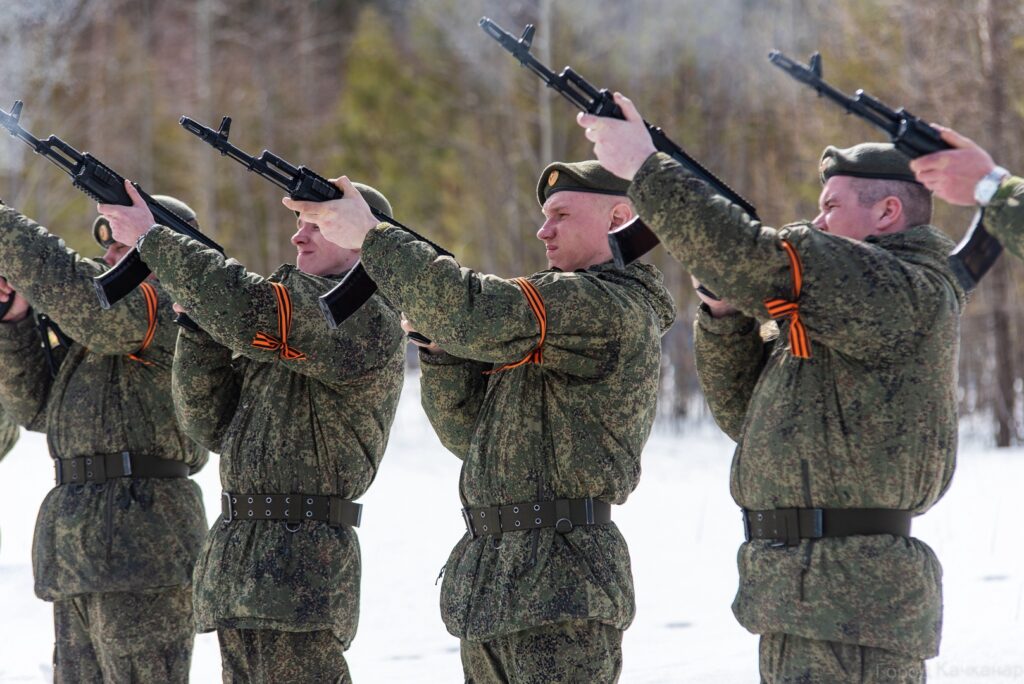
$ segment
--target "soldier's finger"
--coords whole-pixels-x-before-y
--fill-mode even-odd
[[[977,143],[972,140],[949,128],[937,126],[940,131],[942,139],[949,144],[956,148],[965,148],[978,147]]]
[[[642,117],[633,103],[630,99],[618,92],[615,92],[613,96],[616,103],[620,106],[627,121],[638,121],[642,120]]]
[[[130,180],[125,179],[125,189],[132,201],[133,206],[144,204],[144,200],[142,199],[141,195]]]
[[[359,194],[352,184],[350,180],[345,174],[336,179],[336,185],[342,190],[346,197],[351,198]],[[355,195],[351,194],[355,192]]]
[[[591,128],[598,121],[599,117],[585,112],[581,112],[577,114],[577,123],[584,128]]]
[[[310,218],[320,215],[317,208],[319,203],[306,201],[294,200],[288,197],[284,197],[281,202],[288,208],[303,215],[305,218]]]

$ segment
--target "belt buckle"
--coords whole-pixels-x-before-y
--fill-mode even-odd
[[[811,509],[811,523],[812,529],[807,531],[807,536],[810,538],[817,539],[824,536],[823,525],[823,509],[819,508]]]
[[[743,523],[743,527],[744,537],[745,542],[750,542],[752,537],[751,536],[751,530],[749,518],[749,512],[746,508],[741,508],[741,515]]]
[[[775,527],[775,531],[779,536],[773,537],[768,545],[773,548],[778,548],[798,546],[801,542],[801,538],[799,526],[799,513],[797,508],[786,508],[784,509],[776,509],[772,511]]]
[[[471,514],[468,508],[462,508],[461,511],[467,530],[471,538],[477,538],[475,533],[472,524]]]
[[[63,466],[61,458],[55,458],[54,460],[55,478],[55,482],[57,486],[63,484]]]
[[[127,477],[132,475],[132,470],[131,457],[130,452],[124,450],[121,454],[122,468],[123,472],[123,476]]]
[[[106,482],[107,478],[105,463],[105,457],[101,455],[85,456],[85,481],[90,481],[98,484],[102,484]]]
[[[222,520],[223,524],[227,524],[233,521],[233,513],[231,497],[230,493],[225,491],[226,492],[222,492]]]

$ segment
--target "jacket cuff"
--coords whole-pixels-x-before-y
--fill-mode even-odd
[[[756,319],[746,316],[739,312],[720,317],[713,317],[707,305],[702,302],[697,311],[697,325],[706,332],[715,335],[722,336],[747,335],[758,327]]]
[[[419,359],[421,364],[438,366],[457,365],[467,363],[471,363],[471,361],[450,354],[444,351],[436,353],[428,352],[419,348]]]

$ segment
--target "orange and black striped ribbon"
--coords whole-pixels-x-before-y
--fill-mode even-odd
[[[546,310],[542,299],[536,287],[524,277],[511,279],[522,291],[527,302],[537,319],[540,329],[540,338],[536,347],[532,350],[520,361],[506,364],[498,368],[485,372],[485,374],[491,374],[518,367],[530,363],[540,365],[543,359],[542,348],[546,337],[547,323]]]
[[[802,266],[798,255],[794,247],[786,241],[782,241],[782,246],[787,252],[790,262],[793,280],[794,299],[790,300],[781,298],[767,299],[764,303],[770,317],[777,320],[786,317],[790,318],[789,337],[791,353],[798,358],[810,358],[810,346],[806,329],[799,315],[799,302],[802,286]]]
[[[153,363],[141,357],[142,353],[150,346],[154,337],[157,324],[158,297],[155,289],[150,283],[142,283],[139,287],[145,300],[147,313],[148,325],[142,344],[136,352],[128,355],[129,359],[136,361],[148,366],[153,365]]]
[[[287,289],[281,283],[270,283],[274,291],[277,300],[278,326],[279,338],[258,331],[251,344],[254,347],[269,350],[279,350],[279,358],[287,360],[298,361],[306,361],[306,355],[298,350],[288,346],[287,339],[290,331],[292,319],[292,303]]]

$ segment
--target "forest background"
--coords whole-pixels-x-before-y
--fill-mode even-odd
[[[842,114],[769,64],[766,53],[774,47],[801,61],[821,50],[827,79],[846,93],[862,88],[891,105],[957,128],[993,151],[998,163],[1024,174],[1024,6],[1014,0],[630,0],[421,0],[259,2],[251,0],[0,0],[0,108],[24,99],[23,126],[41,138],[52,132],[155,193],[175,194],[196,208],[204,230],[253,271],[264,273],[293,258],[293,217],[279,204],[282,193],[182,130],[176,122],[184,114],[215,128],[223,115],[233,116],[232,143],[253,154],[265,148],[328,176],[344,174],[380,188],[395,206],[395,217],[449,248],[465,266],[509,277],[545,268],[544,253],[533,235],[542,220],[534,192],[539,171],[550,161],[590,158],[593,152],[574,122],[574,108],[542,86],[476,25],[485,14],[516,35],[527,22],[538,25],[533,53],[556,70],[569,63],[590,82],[629,94],[646,117],[753,203],[765,224],[775,226],[816,215],[818,158],[823,147],[886,139],[881,132]],[[960,370],[960,414],[984,441],[1001,446],[1021,443],[1024,432],[1024,344],[1017,344],[1024,321],[1022,264],[1004,256],[976,291],[964,315]],[[95,209],[53,166],[13,139],[0,143],[0,196],[87,254],[97,253],[88,231]],[[662,419],[675,424],[706,413],[692,366],[692,314],[696,303],[685,272],[659,248],[649,258],[663,270],[680,312],[664,342]],[[935,223],[959,240],[972,212],[937,203]]]

